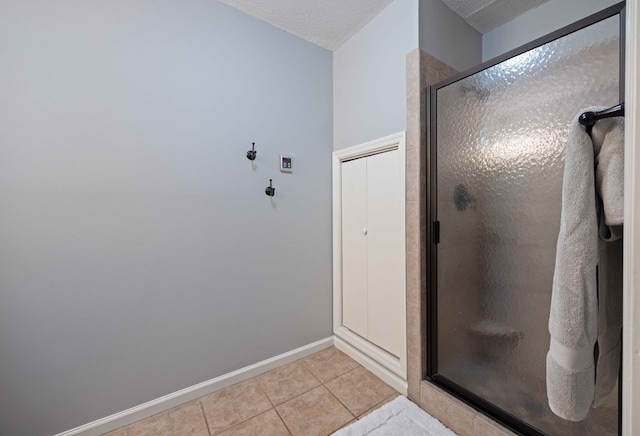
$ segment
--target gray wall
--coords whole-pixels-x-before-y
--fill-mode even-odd
[[[418,47],[418,0],[395,0],[368,24],[334,51],[333,65],[334,131],[334,150],[340,149],[406,130],[406,54]]]
[[[419,0],[419,15],[420,19],[419,32],[419,43],[420,49],[437,58],[460,72],[481,63],[482,35],[448,7],[441,0]]]
[[[439,0],[395,0],[373,20],[334,51],[333,71],[334,131],[334,150],[340,149],[406,130],[406,55],[418,47],[460,71],[481,63],[482,38],[480,34]]]
[[[330,152],[332,148],[332,53],[211,0],[155,1],[5,0],[0,3],[0,371],[0,434],[36,436],[61,432],[331,335],[331,195]],[[278,153],[290,153],[294,159],[294,174],[281,174],[277,168]],[[258,157],[254,168],[245,156],[252,140],[257,142]],[[272,202],[263,192],[271,177],[277,190]]]
[[[619,0],[551,0],[505,24],[484,34],[482,38],[482,55],[483,61],[491,59],[581,19],[620,2]]]

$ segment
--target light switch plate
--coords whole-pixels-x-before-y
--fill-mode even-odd
[[[290,173],[293,172],[292,161],[292,160],[291,156],[287,155],[280,155],[280,171],[282,172],[286,172]]]

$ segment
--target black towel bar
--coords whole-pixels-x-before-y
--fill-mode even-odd
[[[579,123],[585,127],[586,131],[590,136],[593,127],[597,121],[601,119],[622,116],[624,116],[624,102],[619,104],[601,111],[594,112],[590,111],[582,113],[579,118]]]

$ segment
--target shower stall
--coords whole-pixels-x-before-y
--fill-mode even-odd
[[[428,233],[428,314],[427,379],[520,433],[538,435],[619,435],[619,388],[614,389],[604,405],[592,409],[582,422],[569,422],[555,416],[548,406],[545,379],[545,361],[549,345],[548,323],[557,239],[560,223],[564,153],[569,123],[583,108],[595,105],[614,106],[623,100],[623,4],[612,7],[510,53],[430,88],[427,101],[429,134],[427,187],[430,197],[426,213],[432,229]]]

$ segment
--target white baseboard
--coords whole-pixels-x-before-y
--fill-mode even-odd
[[[381,365],[398,376],[403,380],[407,380],[406,373],[406,360],[392,354],[370,342],[343,326],[334,330],[334,336],[340,339]]]
[[[334,337],[332,336],[240,369],[156,399],[109,416],[58,434],[57,436],[97,436],[138,421],[209,394],[226,387],[253,377],[327,348],[334,344]]]
[[[408,385],[407,381],[403,379],[393,372],[339,337],[335,335],[334,339],[335,343],[335,347],[342,351],[365,368],[370,371],[403,395],[407,396]]]

